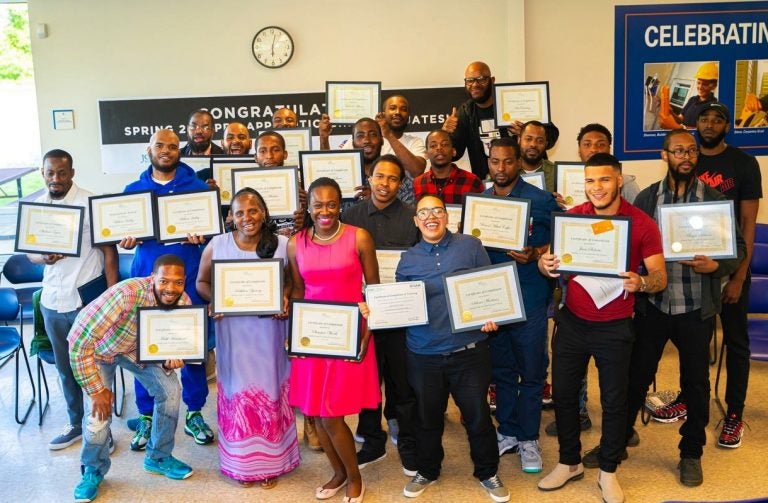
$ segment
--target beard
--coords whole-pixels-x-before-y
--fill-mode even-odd
[[[162,166],[158,157],[150,154],[150,161],[153,168],[163,173],[172,173],[176,168],[180,161],[179,157],[171,166]]]
[[[507,176],[505,173],[503,176],[494,176],[493,180],[494,184],[499,187],[504,188],[508,187],[516,182],[519,177],[517,173],[514,177]],[[503,181],[499,181],[499,177],[503,179]]]
[[[601,210],[607,208],[613,204],[619,196],[621,188],[617,187],[612,194],[608,201],[600,205],[595,204],[595,203],[592,199],[588,197],[589,201],[593,204],[594,208]]]
[[[545,152],[544,151],[540,152],[537,151],[536,155],[532,157],[525,153],[522,154],[522,158],[524,159],[526,163],[530,165],[537,166],[543,160]]]
[[[698,135],[699,141],[701,146],[705,148],[711,149],[716,147],[722,142],[726,135],[725,130],[716,136],[709,139],[705,138],[700,132]]]
[[[478,98],[473,98],[470,92],[470,96],[475,103],[484,103],[488,101],[491,97],[493,92],[493,88],[491,84],[489,83],[482,95]]]
[[[192,139],[190,139],[189,144],[192,152],[198,154],[202,154],[206,152],[211,144],[211,140],[204,140],[201,142],[196,142]]]
[[[404,132],[408,125],[408,121],[406,119],[401,125],[397,126],[393,125],[394,124],[388,123],[388,125],[390,130],[396,133],[399,133]]]
[[[169,304],[162,301],[162,297],[159,294],[156,287],[153,286],[153,291],[156,301],[157,306],[162,307],[170,308],[176,306],[180,300],[183,295],[179,294],[175,301]]]

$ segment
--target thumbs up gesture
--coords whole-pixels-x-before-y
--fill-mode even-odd
[[[442,126],[443,130],[449,133],[453,133],[456,131],[458,123],[458,116],[456,107],[452,107],[452,111],[450,115],[446,118]]]

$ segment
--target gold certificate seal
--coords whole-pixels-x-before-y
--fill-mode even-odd
[[[176,228],[175,225],[168,225],[167,228],[167,232],[171,234],[175,233],[176,232]]]
[[[36,236],[33,234],[28,234],[26,237],[26,243],[29,244],[36,244]]]
[[[111,230],[108,228],[103,228],[101,231],[102,238],[103,237],[109,237],[111,234]]]
[[[572,254],[566,253],[562,255],[561,260],[562,262],[566,264],[570,264],[573,260]]]
[[[228,307],[230,307],[234,306],[235,302],[233,298],[231,297],[225,297],[224,300],[224,305]]]
[[[477,228],[473,229],[472,228],[471,235],[475,237],[480,237],[481,235],[481,230]]]
[[[572,196],[567,196],[564,200],[564,202],[568,205],[570,205],[574,203]]]
[[[504,112],[506,113],[503,113],[502,117],[504,121],[509,121],[511,120],[511,116],[508,112]]]
[[[675,242],[671,244],[671,248],[673,252],[678,253],[682,251],[683,250],[683,246],[682,243],[678,242]]]
[[[158,352],[158,347],[156,344],[152,344],[148,346],[148,351],[150,354],[154,354]]]
[[[305,336],[300,339],[300,345],[304,347],[306,347],[310,345],[310,338]]]
[[[472,320],[472,313],[469,311],[464,311],[462,314],[462,321],[467,322]]]
[[[342,116],[342,112],[340,109],[336,109],[333,114],[334,116],[334,118],[341,118]]]
[[[231,197],[231,196],[230,192],[225,190],[221,194],[222,198],[226,199],[230,199]]]

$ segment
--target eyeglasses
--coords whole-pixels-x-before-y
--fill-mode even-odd
[[[201,130],[205,132],[207,132],[211,131],[212,127],[209,125],[205,125],[189,124],[188,129],[188,130],[192,131],[197,130]]]
[[[442,218],[443,216],[448,215],[446,209],[442,207],[435,207],[431,208],[423,208],[417,211],[416,214],[417,218],[421,221],[425,221],[432,215],[438,218]]]
[[[671,150],[667,150],[667,152],[671,153],[675,159],[684,159],[686,155],[690,158],[699,156],[699,149],[696,147],[692,147],[688,149],[678,148]]]
[[[464,78],[465,87],[466,86],[470,86],[475,83],[483,85],[488,83],[491,77],[487,76],[480,76],[478,77]]]

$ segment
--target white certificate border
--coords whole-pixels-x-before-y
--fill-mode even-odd
[[[166,316],[170,316],[191,310],[200,320],[199,326],[203,329],[202,335],[203,339],[200,343],[201,353],[194,358],[183,358],[184,363],[204,363],[207,357],[208,327],[207,306],[203,305],[186,305],[184,306],[175,306],[172,308],[166,308],[157,306],[149,307],[139,307],[137,310],[136,358],[138,363],[162,363],[169,359],[168,356],[152,357],[143,345],[146,341],[142,334],[146,329],[147,315],[154,313],[161,313]],[[193,334],[194,337],[200,337],[202,334]]]
[[[180,162],[185,164],[192,168],[196,173],[204,169],[211,169],[211,163],[214,156],[212,155],[184,155],[180,157]],[[201,164],[207,164],[207,166],[198,167]]]
[[[79,257],[83,238],[83,232],[85,208],[78,206],[52,204],[32,202],[19,202],[18,207],[16,230],[16,235],[14,243],[14,252],[41,254],[59,254],[64,256]],[[77,215],[78,221],[76,225],[77,229],[72,229],[77,237],[74,249],[60,250],[50,250],[43,247],[38,247],[28,244],[22,245],[21,240],[21,235],[27,235],[27,231],[22,233],[22,224],[26,219],[24,218],[28,211],[33,208],[49,208],[64,213],[70,212]]]
[[[287,352],[289,356],[300,357],[334,358],[348,360],[357,360],[360,351],[362,336],[362,329],[361,317],[358,304],[354,303],[328,302],[304,300],[292,300],[290,303],[290,309]],[[295,339],[301,335],[294,332],[299,324],[297,320],[301,313],[301,311],[304,307],[313,308],[324,307],[330,310],[348,312],[353,317],[356,327],[352,327],[356,332],[356,341],[354,349],[354,354],[347,353],[341,354],[329,353],[331,354],[321,354],[314,352],[304,352],[295,348],[301,347]]]
[[[401,289],[409,288],[413,285],[418,285],[419,287],[423,302],[423,308],[424,318],[410,323],[392,325],[385,322],[381,323],[376,323],[376,317],[371,315],[368,319],[368,328],[372,330],[383,330],[403,328],[414,326],[421,326],[429,323],[425,283],[422,281],[404,281],[406,282],[384,283],[371,285],[367,285],[365,292],[366,301],[372,315],[376,307],[376,295],[383,295],[388,289],[390,294],[394,291]]]
[[[139,240],[149,240],[156,239],[157,231],[154,217],[156,210],[155,194],[151,191],[139,191],[139,192],[91,196],[89,199],[89,206],[90,228],[91,241],[93,245],[100,245],[115,244],[120,242],[124,236],[120,236],[116,239],[111,235],[107,238],[103,238],[97,230],[101,228],[101,219],[98,215],[98,205],[102,203],[106,200],[110,202],[117,202],[123,199],[133,199],[137,197],[143,197],[148,208],[148,222],[150,233],[132,236]]]
[[[549,81],[537,81],[535,82],[509,83],[500,83],[494,85],[494,112],[497,130],[500,127],[512,125],[516,118],[512,118],[508,121],[503,120],[501,107],[504,105],[501,98],[504,89],[515,88],[538,88],[544,91],[545,97],[545,101],[542,105],[543,118],[535,119],[544,124],[551,123]]]
[[[240,177],[249,173],[259,174],[263,174],[285,172],[293,172],[292,187],[288,187],[287,194],[289,206],[294,209],[286,213],[278,212],[273,212],[271,208],[267,205],[271,218],[294,218],[294,212],[298,210],[300,205],[299,194],[299,184],[298,167],[293,166],[288,167],[266,168],[233,168],[231,171],[231,178],[232,198],[241,189],[248,186],[241,187],[242,183],[238,181]],[[260,195],[264,196],[259,192]]]
[[[221,314],[227,316],[251,316],[280,314],[283,310],[283,293],[284,279],[283,274],[284,264],[282,259],[233,259],[211,260],[211,306],[213,314]],[[249,265],[266,266],[274,270],[270,272],[271,276],[277,275],[277,281],[273,281],[272,288],[272,295],[275,301],[272,305],[267,308],[258,310],[252,310],[244,308],[228,308],[221,305],[217,302],[220,296],[219,291],[221,285],[217,280],[219,270],[235,267],[239,268],[248,267]]]
[[[205,190],[181,192],[159,195],[156,196],[157,208],[156,217],[157,239],[158,243],[171,243],[187,241],[186,231],[182,236],[179,232],[173,233],[169,233],[165,231],[167,224],[165,220],[163,209],[168,200],[175,199],[179,200],[194,196],[206,195],[213,200],[213,210],[215,214],[211,215],[217,228],[201,234],[201,236],[208,237],[217,235],[223,233],[223,224],[221,218],[219,209],[221,205],[220,194],[218,189],[209,189]]]
[[[624,246],[624,253],[620,253],[622,260],[618,265],[618,270],[606,272],[605,268],[596,268],[570,267],[561,260],[557,272],[566,272],[591,276],[614,277],[620,277],[619,272],[625,272],[629,270],[631,235],[631,219],[627,216],[616,216],[590,215],[555,212],[551,214],[551,241],[550,239],[552,253],[560,257],[562,245],[560,241],[560,227],[563,222],[570,220],[591,220],[595,223],[610,220],[614,226],[622,229],[626,239],[620,239],[619,244]]]
[[[307,189],[315,179],[310,177],[308,172],[308,165],[313,158],[337,156],[348,156],[353,162],[354,166],[355,186],[360,186],[364,184],[365,176],[363,158],[363,153],[361,149],[350,149],[344,150],[336,149],[338,150],[316,151],[303,151],[299,152],[299,166],[303,188]],[[340,187],[342,191],[342,200],[347,201],[354,200],[355,192],[353,188]]]
[[[577,162],[555,161],[555,192],[559,193],[565,200],[569,196],[573,197],[575,195],[571,194],[565,193],[565,177],[566,173],[573,172],[580,170],[583,177],[584,175],[584,171],[585,163],[581,162]],[[572,208],[588,200],[586,193],[579,195],[583,200],[582,202],[569,204],[566,203],[566,209]]]
[[[381,97],[382,81],[326,81],[326,93],[325,97],[326,107],[326,112],[333,123],[340,124],[353,124],[362,118],[367,117],[374,119],[381,105]],[[336,103],[332,98],[333,94],[333,90],[344,87],[368,87],[373,90],[375,95],[371,102],[371,108],[370,113],[363,116],[355,118],[335,117],[333,112],[336,108]]]
[[[505,251],[513,250],[520,251],[527,245],[528,232],[531,215],[531,207],[530,200],[526,199],[503,196],[497,196],[486,194],[467,193],[464,197],[462,208],[462,233],[468,235],[474,236],[473,231],[468,224],[471,220],[471,216],[476,209],[476,205],[482,205],[485,201],[512,207],[520,207],[524,208],[524,219],[520,226],[518,235],[511,239],[514,243],[521,244],[521,246],[508,246],[495,240],[488,242],[484,239],[481,231],[479,238],[484,246],[490,250]]]
[[[687,203],[671,204],[665,204],[657,206],[658,212],[658,223],[661,233],[662,239],[663,253],[666,261],[692,260],[695,255],[705,255],[712,259],[733,259],[738,257],[736,238],[735,209],[733,200],[722,200],[720,201],[707,201]],[[670,229],[665,225],[667,213],[680,211],[685,212],[694,212],[699,213],[707,206],[723,207],[715,211],[729,218],[731,238],[730,242],[731,248],[731,253],[714,254],[710,255],[704,252],[699,251],[689,252],[675,252],[671,250],[671,240],[669,236]]]
[[[211,176],[216,182],[220,192],[220,197],[224,204],[229,205],[235,192],[232,186],[224,187],[220,180],[225,180],[231,183],[232,179],[231,175],[231,171],[235,169],[255,168],[259,167],[253,156],[235,156],[229,157],[213,156],[211,162]],[[222,177],[222,169],[230,169],[230,177]]]

